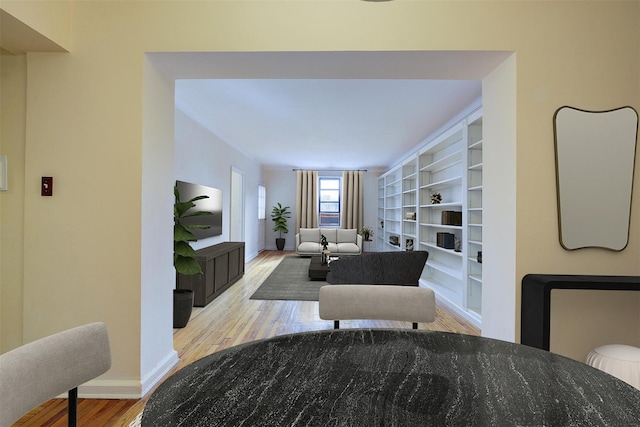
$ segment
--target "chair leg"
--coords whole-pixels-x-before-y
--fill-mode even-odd
[[[417,322],[413,322],[413,329],[416,330],[418,329],[418,324]]]
[[[339,329],[339,320],[334,320],[334,329]]]
[[[78,395],[78,391],[77,387],[72,389],[68,393],[68,427],[77,427],[77,417]]]

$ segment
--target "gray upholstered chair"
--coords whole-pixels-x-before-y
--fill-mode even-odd
[[[69,394],[68,410],[69,414],[68,426],[77,426],[77,387],[109,370],[111,365],[110,347],[106,325],[102,323],[92,323],[54,334],[32,342],[0,355],[0,420],[0,427],[9,426],[35,407],[65,392]]]
[[[413,323],[413,329],[417,329],[419,322],[429,323],[435,321],[436,315],[435,295],[433,290],[429,288],[387,285],[325,285],[320,288],[319,295],[319,314],[321,319],[328,320],[334,320],[334,328],[339,329],[339,320],[366,319],[405,321]]]

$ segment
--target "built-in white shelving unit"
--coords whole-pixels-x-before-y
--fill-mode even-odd
[[[482,202],[483,180],[483,146],[482,117],[481,112],[476,112],[467,118],[467,154],[467,201],[466,205],[467,233],[467,249],[466,268],[467,294],[466,307],[471,315],[480,319],[482,315],[482,247],[483,207]]]
[[[383,250],[387,251],[400,249],[400,245],[402,229],[402,169],[398,167],[385,176],[385,206],[383,222],[383,234]]]
[[[417,194],[418,182],[417,163],[415,159],[412,159],[402,165],[402,185],[403,189],[402,200],[402,237],[400,243],[403,250],[413,250],[417,243]]]
[[[456,310],[468,320],[480,327],[482,315],[482,264],[478,257],[482,249],[482,144],[482,110],[477,110],[439,135],[427,141],[417,153],[381,176],[378,182],[378,250],[425,250],[429,252],[429,257],[421,278],[421,285],[433,288],[439,299]],[[440,202],[431,198],[437,193],[440,197]]]

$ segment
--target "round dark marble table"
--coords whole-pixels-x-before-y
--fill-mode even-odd
[[[351,329],[295,334],[249,343],[215,353],[191,364],[170,377],[153,393],[143,413],[142,426],[424,426],[640,426],[640,391],[605,373],[579,362],[535,348],[491,339],[458,334],[407,330]]]

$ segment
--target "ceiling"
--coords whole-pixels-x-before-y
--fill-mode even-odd
[[[505,60],[509,52],[316,52],[150,54],[157,67],[176,82],[176,107],[200,123],[218,137],[270,169],[300,168],[319,169],[366,169],[383,170],[394,164],[457,114],[481,97],[481,80]]]
[[[271,168],[358,169],[385,168],[412,149],[423,139],[475,100],[481,96],[481,82],[465,80],[405,80],[287,79],[235,80],[220,79],[216,80],[181,80],[176,83],[176,105],[223,140]]]

